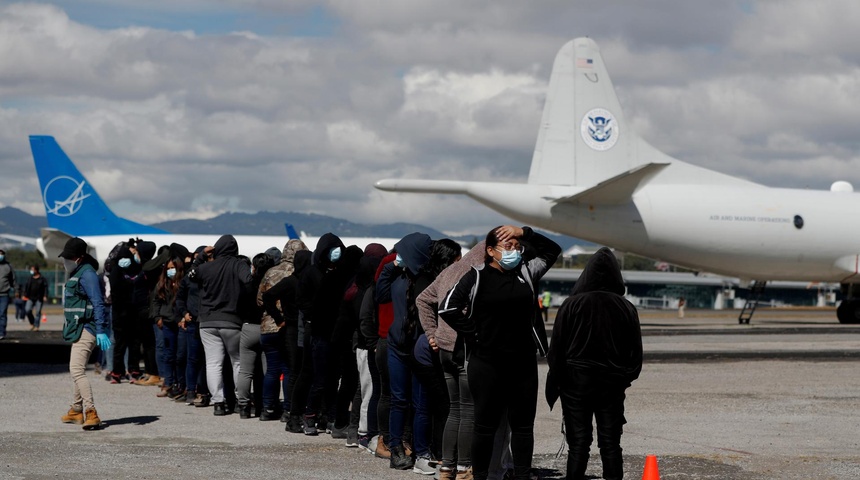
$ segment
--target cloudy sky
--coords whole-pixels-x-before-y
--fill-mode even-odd
[[[44,215],[27,136],[33,134],[53,135],[118,214],[146,223],[179,218],[205,218],[227,211],[296,211],[320,213],[366,223],[417,222],[451,233],[482,231],[503,221],[501,216],[465,198],[382,193],[371,188],[375,180],[388,177],[520,181],[526,180],[552,62],[557,51],[570,38],[589,35],[598,42],[629,122],[646,140],[679,159],[772,186],[826,189],[837,179],[860,183],[860,2],[655,0],[644,2],[571,1],[237,0],[150,0],[144,3],[103,0],[50,1],[0,4],[0,203]]]

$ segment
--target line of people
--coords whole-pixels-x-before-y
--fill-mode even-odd
[[[109,381],[161,386],[156,395],[199,407],[212,405],[215,417],[239,412],[240,417],[284,422],[286,431],[306,435],[327,434],[388,460],[389,467],[446,479],[531,478],[538,382],[537,358],[549,350],[537,296],[539,281],[562,251],[557,244],[528,227],[501,226],[494,229],[461,259],[461,246],[450,239],[433,240],[423,232],[406,235],[390,253],[381,245],[347,246],[333,233],[322,235],[313,253],[299,240],[290,240],[281,251],[273,248],[250,259],[238,256],[238,243],[230,234],[192,253],[176,243],[157,250],[152,242],[140,241],[118,245],[106,263],[99,291],[92,291],[91,259],[74,238],[61,255],[67,263],[66,323],[82,329],[74,343],[70,367],[75,383],[74,402],[62,421],[96,428],[89,412],[98,420],[81,359],[97,346],[112,351]],[[585,402],[570,391],[565,359],[584,353],[580,350],[549,351],[551,369],[547,400],[561,396],[569,432],[576,431],[577,459],[582,460],[586,406],[576,410],[578,430],[573,428],[570,402]],[[635,340],[639,321],[633,308],[621,325],[636,332],[605,368],[624,364],[623,384],[637,377]],[[605,444],[620,444],[619,402],[623,421],[623,390],[611,381],[615,409],[603,415],[616,423],[609,434],[598,415],[598,437],[603,455]],[[560,344],[570,344],[570,322],[556,320]],[[86,298],[83,316],[76,317],[68,308],[81,309],[75,298]],[[614,463],[620,447],[606,450]],[[641,369],[641,337],[637,363]]]

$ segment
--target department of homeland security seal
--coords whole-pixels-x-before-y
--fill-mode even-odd
[[[584,141],[591,148],[598,151],[605,151],[613,147],[616,143],[620,133],[618,124],[613,114],[607,110],[602,108],[595,108],[586,113],[583,118],[581,124],[581,134]]]

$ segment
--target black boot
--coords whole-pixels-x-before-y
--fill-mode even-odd
[[[287,423],[285,430],[292,433],[303,433],[303,429],[302,416],[300,415],[294,415],[290,414]]]
[[[251,418],[252,405],[250,403],[248,404],[239,406],[239,410],[240,418],[243,419],[247,419]]]
[[[390,458],[390,468],[400,470],[407,470],[414,467],[414,460],[405,454],[404,448],[402,444],[390,448],[391,455]]]
[[[224,416],[228,414],[226,407],[224,402],[217,402],[215,403],[214,404],[214,410],[213,414],[216,416]]]

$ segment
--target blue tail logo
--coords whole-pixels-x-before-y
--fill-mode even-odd
[[[166,233],[162,230],[125,219],[114,214],[80,172],[52,136],[30,136],[30,143],[38,178],[42,189],[42,197],[49,226],[73,236],[105,235],[118,234],[124,235]]]

